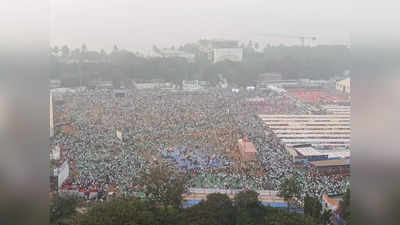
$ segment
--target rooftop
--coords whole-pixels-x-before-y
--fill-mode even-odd
[[[316,167],[320,167],[337,166],[345,166],[350,165],[350,164],[349,160],[341,159],[337,160],[326,160],[310,162],[310,164]]]

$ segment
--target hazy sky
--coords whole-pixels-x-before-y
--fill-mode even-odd
[[[286,0],[272,1],[264,0],[142,0],[51,0],[51,44],[61,45],[66,44],[73,48],[80,47],[82,43],[86,43],[89,49],[101,49],[110,50],[115,43],[120,48],[136,51],[147,51],[155,44],[160,47],[178,46],[187,42],[194,42],[201,38],[216,38],[235,39],[246,42],[251,39],[259,42],[263,47],[268,41],[272,44],[298,44],[299,40],[291,38],[263,37],[264,33],[276,33],[290,35],[314,35],[318,38],[316,44],[341,44],[349,42],[349,38],[351,6],[348,0],[325,1],[317,0],[300,1]]]

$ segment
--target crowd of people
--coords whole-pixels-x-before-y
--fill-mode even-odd
[[[154,90],[128,91],[124,97],[117,97],[112,90],[88,90],[62,94],[63,103],[55,104],[55,116],[56,132],[51,141],[53,146],[58,145],[62,151],[62,157],[68,161],[71,169],[69,178],[64,185],[86,190],[116,190],[125,196],[144,192],[140,183],[140,174],[155,165],[161,163],[184,173],[188,187],[203,188],[277,190],[283,180],[295,175],[299,181],[305,194],[321,195],[323,192],[344,193],[346,181],[338,176],[322,176],[311,168],[307,168],[303,171],[296,170],[285,149],[264,124],[257,114],[285,114],[292,113],[301,114],[306,110],[284,94],[266,90],[234,93],[219,88],[199,93],[189,93]],[[247,138],[253,143],[257,151],[256,161],[245,162],[237,155],[237,141],[241,138]],[[260,105],[248,100],[257,97],[262,97],[264,103]],[[116,135],[117,131],[122,133],[122,138]]]

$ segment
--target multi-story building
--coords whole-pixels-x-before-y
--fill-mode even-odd
[[[347,79],[340,80],[336,82],[336,89],[340,91],[341,92],[345,93],[350,94],[351,89],[350,86],[350,78],[345,78]]]
[[[169,58],[182,58],[188,61],[189,62],[194,62],[195,60],[195,55],[191,53],[188,53],[183,51],[171,49],[161,49],[159,53],[162,57]]]
[[[215,63],[221,61],[227,60],[234,61],[242,61],[243,59],[243,49],[239,47],[239,42],[235,40],[220,40],[214,39],[212,40],[202,40],[198,41],[199,46],[199,50],[208,54],[208,58],[210,62]]]

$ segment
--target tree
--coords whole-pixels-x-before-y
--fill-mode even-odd
[[[101,57],[105,57],[107,54],[104,49],[101,49],[100,51],[100,55]]]
[[[54,46],[52,50],[52,53],[57,56],[59,52],[59,47],[58,46]]]
[[[79,214],[75,216],[72,224],[77,225],[132,225],[142,225],[157,224],[157,219],[154,212],[156,209],[154,205],[150,202],[146,201],[142,201],[134,198],[132,199],[124,199],[120,198],[118,199],[110,200],[103,203],[96,204],[91,208],[90,208],[86,214]]]
[[[156,53],[161,55],[162,54],[159,48],[155,45],[153,45],[152,50]]]
[[[218,221],[218,224],[230,225],[234,225],[235,223],[235,208],[233,207],[233,203],[229,197],[225,194],[213,193],[215,194],[209,194],[207,197],[206,205],[208,208],[216,217],[215,219]]]
[[[252,190],[245,190],[247,191],[242,191],[238,193],[235,197],[234,202],[235,200],[235,206],[240,209],[241,208],[245,208],[255,203],[256,204],[260,204],[259,200],[258,199],[258,193]]]
[[[84,54],[87,52],[87,48],[86,44],[82,44],[81,49],[81,53]]]
[[[263,207],[258,199],[258,193],[252,190],[248,190],[238,193],[235,197],[235,205],[237,217],[237,224],[263,224],[264,222],[264,211]]]
[[[118,52],[119,50],[117,46],[118,45],[114,45],[113,50],[113,52]]]
[[[216,193],[214,194],[209,194],[206,201],[203,201],[196,205],[192,207],[185,209],[183,213],[182,224],[199,225],[235,225],[236,216],[235,215],[235,209],[232,202],[227,195],[223,194]]]
[[[70,51],[68,46],[67,45],[63,45],[61,51],[61,56],[64,58],[68,58],[70,55]]]
[[[320,221],[322,220],[321,213],[322,209],[322,205],[318,198],[314,197],[311,197],[307,195],[304,199],[304,213],[305,215],[309,215],[310,217],[314,218],[315,221]]]
[[[306,215],[295,213],[289,213],[282,211],[284,210],[277,209],[273,209],[272,212],[268,213],[268,214],[265,219],[266,222],[263,224],[268,225],[316,225],[319,223],[317,223],[310,217]]]
[[[49,211],[50,217],[50,224],[53,225],[67,225],[71,224],[72,216],[75,212],[76,208],[78,205],[79,201],[77,198],[71,197],[62,197],[58,195],[54,195],[52,199],[50,201]]]
[[[181,215],[182,217],[181,212],[179,209],[172,207],[163,207],[159,208],[155,208],[157,209],[153,211],[157,220],[157,223],[155,224],[169,225],[173,225],[180,224],[178,223],[182,220]]]
[[[78,48],[74,49],[71,53],[71,57],[75,59],[79,59],[81,56],[81,50]]]
[[[350,206],[351,200],[351,195],[350,188],[347,188],[347,189],[344,195],[342,200],[339,203],[339,208],[338,210],[341,217],[345,220],[347,224],[350,224],[351,218],[351,204]]]
[[[249,40],[248,45],[247,43],[247,48],[252,49],[253,48],[253,44],[252,40]]]
[[[157,167],[151,168],[149,173],[145,173],[141,176],[142,178],[141,182],[144,187],[144,192],[148,198],[156,202],[165,206],[171,206],[176,208],[180,208],[182,204],[182,194],[186,191],[184,179],[183,175],[176,172],[166,167],[161,166]]]
[[[104,61],[106,60],[107,56],[107,54],[104,49],[101,49],[100,52],[100,57],[101,61],[105,62]]]
[[[321,216],[321,221],[322,225],[324,225],[329,224],[331,220],[332,212],[331,210],[324,210]]]
[[[321,79],[326,79],[331,77],[335,74],[340,74],[349,68],[350,56],[349,48],[338,46],[320,46],[309,48],[282,46],[267,46],[263,53],[256,51],[242,43],[244,54],[244,58],[242,62],[219,62],[214,64],[209,62],[207,54],[200,51],[198,44],[194,43],[184,44],[182,50],[196,55],[194,63],[189,63],[180,58],[147,58],[128,51],[122,51],[115,45],[112,52],[105,58],[102,52],[100,54],[95,51],[87,51],[86,46],[83,46],[70,52],[70,60],[57,60],[58,56],[53,53],[53,48],[49,49],[56,60],[52,59],[51,64],[60,64],[58,65],[50,65],[56,69],[51,71],[58,74],[51,77],[63,76],[61,74],[69,74],[76,77],[78,72],[71,70],[72,64],[87,64],[97,60],[102,63],[92,63],[96,65],[82,66],[83,72],[88,75],[87,79],[94,79],[91,74],[97,74],[105,80],[112,80],[117,74],[120,80],[131,79],[136,79],[146,81],[157,79],[177,83],[185,79],[202,79],[210,82],[215,85],[218,80],[217,75],[222,74],[228,81],[240,87],[252,85],[257,81],[259,74],[267,72],[274,72],[281,73],[284,79],[296,79],[300,78]],[[79,63],[80,59],[88,59],[91,62],[82,61]],[[256,47],[256,43],[252,42],[251,46]],[[66,52],[60,54],[66,56]]]
[[[287,203],[287,209],[289,212],[291,204],[292,205],[295,205],[297,200],[300,198],[300,187],[295,177],[293,176],[288,179],[286,179],[281,183],[280,187],[279,196],[284,198],[284,199]]]
[[[86,44],[82,44],[80,51],[80,60],[84,60],[87,59],[87,48]]]

